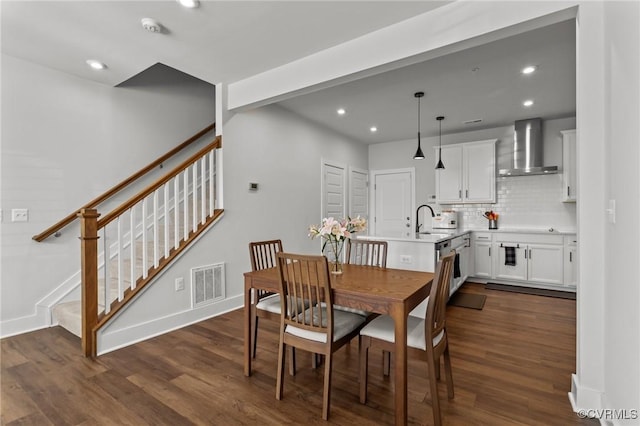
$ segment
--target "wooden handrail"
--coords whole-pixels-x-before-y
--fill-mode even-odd
[[[93,208],[120,191],[136,180],[166,161],[184,148],[203,136],[207,133],[215,128],[215,123],[213,123],[157,159],[128,178],[67,216],[41,233],[32,237],[34,241],[41,242],[75,220],[82,209],[89,209]]]
[[[101,219],[98,222],[98,229],[101,229],[121,215],[137,203],[152,193],[161,186],[176,176],[192,164],[196,160],[207,152],[216,149],[221,148],[222,144],[221,136],[217,136],[215,140],[194,154],[179,165],[166,175],[157,180],[146,188],[107,214]]]

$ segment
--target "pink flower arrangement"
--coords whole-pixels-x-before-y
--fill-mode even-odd
[[[325,240],[321,250],[324,253],[327,243],[329,243],[333,257],[331,260],[335,264],[333,273],[341,273],[341,260],[343,244],[346,239],[351,237],[353,233],[364,231],[367,224],[366,219],[359,216],[352,219],[351,218],[343,219],[339,221],[332,217],[324,218],[321,226],[313,225],[309,227],[309,237],[313,239],[319,236]]]

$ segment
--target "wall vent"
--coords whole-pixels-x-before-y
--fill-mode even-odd
[[[203,306],[225,298],[225,263],[219,263],[192,269],[191,277],[192,295],[192,303],[193,307]]]

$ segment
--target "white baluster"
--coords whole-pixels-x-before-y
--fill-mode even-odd
[[[179,243],[179,219],[180,215],[179,202],[179,176],[181,175],[177,175],[174,179],[174,212],[173,216],[174,222],[174,246],[177,250]]]
[[[110,271],[110,260],[109,245],[107,237],[107,226],[102,228],[103,254],[103,274],[104,286],[103,290],[104,296],[104,313],[107,314],[110,312],[110,280],[111,276]]]
[[[189,212],[188,205],[188,177],[189,179],[188,167],[184,169],[183,178],[184,176],[183,183],[183,192],[182,196],[184,208],[183,227],[184,240],[186,241],[188,237],[188,228],[189,230],[188,223]]]
[[[206,219],[206,193],[207,195],[206,186],[206,159],[207,153],[200,159],[201,183],[201,198],[200,202],[201,208],[201,224],[204,224]]]
[[[123,267],[122,244],[122,229],[121,216],[119,216],[116,221],[117,235],[117,284],[117,292],[119,302],[123,299],[124,286],[123,285]]]
[[[163,219],[164,225],[164,259],[168,258],[169,254],[170,243],[169,230],[169,181],[163,185],[164,193],[164,221]]]
[[[141,222],[142,232],[142,278],[146,280],[148,273],[148,267],[147,258],[148,254],[147,245],[148,241],[147,234],[147,199],[146,197],[141,201],[142,209],[142,218]]]
[[[193,176],[191,196],[192,194],[192,202],[193,206],[192,207],[193,211],[192,224],[192,231],[196,232],[198,219],[197,218],[198,213],[197,204],[198,199],[197,198],[197,175],[198,177],[197,168],[197,161],[193,163],[192,168]]]
[[[129,240],[130,246],[130,287],[132,290],[135,288],[136,278],[136,237],[135,214],[135,205],[129,210],[130,220],[130,236]]]
[[[214,164],[215,150],[212,150],[209,154],[209,211],[208,215],[210,216],[213,215],[214,209]]]
[[[153,234],[153,266],[158,268],[159,262],[159,228],[158,224],[159,220],[158,214],[159,206],[159,190],[153,191],[153,212],[152,216]]]

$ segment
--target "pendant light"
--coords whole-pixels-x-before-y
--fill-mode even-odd
[[[425,157],[422,150],[421,149],[421,143],[420,122],[420,98],[424,96],[424,92],[417,92],[413,95],[418,99],[418,147],[413,159],[425,159]]]
[[[436,169],[445,169],[445,167],[442,161],[441,156],[441,144],[442,130],[441,132],[442,121],[446,117],[442,116],[439,116],[435,118],[439,121],[439,160],[437,164]]]

